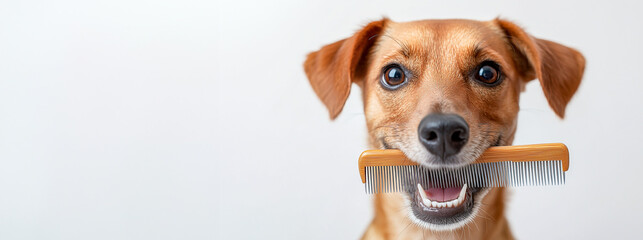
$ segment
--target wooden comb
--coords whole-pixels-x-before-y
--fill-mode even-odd
[[[410,187],[414,187],[418,183],[426,187],[452,187],[466,185],[473,187],[495,187],[518,186],[547,185],[556,185],[563,184],[565,179],[565,172],[569,167],[569,153],[567,147],[561,143],[551,143],[517,146],[506,146],[490,147],[473,163],[460,168],[427,168],[407,158],[401,151],[396,149],[380,150],[366,150],[359,157],[359,172],[367,193],[375,193],[404,191]]]

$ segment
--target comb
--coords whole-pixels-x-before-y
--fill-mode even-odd
[[[378,150],[368,150],[363,152],[359,159],[359,170],[362,181],[365,185],[365,191],[370,194],[408,191],[420,184],[425,187],[439,187],[444,188],[461,186],[465,184],[472,187],[504,187],[558,185],[565,184],[565,173],[569,167],[569,155],[567,147],[561,143],[550,143],[518,146],[501,146],[488,148],[474,163],[458,168],[428,168],[408,159],[401,151],[396,149]]]

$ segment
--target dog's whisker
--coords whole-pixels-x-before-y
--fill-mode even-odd
[[[383,37],[387,37],[392,40],[400,46],[401,52],[406,56],[404,57],[409,57],[410,53],[410,49],[408,45],[401,41],[387,34],[382,34]]]
[[[396,239],[400,239],[401,238],[401,234],[414,222],[409,222],[409,224],[408,224],[396,235]]]

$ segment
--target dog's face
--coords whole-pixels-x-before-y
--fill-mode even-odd
[[[531,37],[513,23],[497,19],[487,22],[463,20],[433,20],[399,23],[385,19],[370,24],[350,38],[326,46],[308,56],[305,66],[306,72],[315,91],[329,109],[332,119],[338,115],[348,95],[351,83],[357,83],[362,89],[366,121],[371,143],[374,147],[400,149],[409,158],[427,167],[459,167],[474,162],[488,147],[511,144],[516,129],[519,95],[526,82],[538,77],[550,105],[559,116],[563,117],[565,107],[579,85],[584,68],[584,58],[577,51],[555,43]],[[419,225],[435,230],[458,228],[472,219],[477,213],[487,189],[460,186],[455,188],[414,188],[405,194],[410,218]]]

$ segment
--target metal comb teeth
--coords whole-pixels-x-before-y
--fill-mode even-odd
[[[505,187],[528,186],[561,185],[565,183],[565,174],[562,161],[558,160],[550,161],[537,161],[515,162],[510,161],[481,163],[471,164],[461,168],[449,169],[431,169],[417,165],[391,166],[365,166],[365,173],[366,180],[365,185],[366,193],[370,194],[413,191],[418,183],[427,188],[438,188],[459,187],[466,184],[471,187]]]

